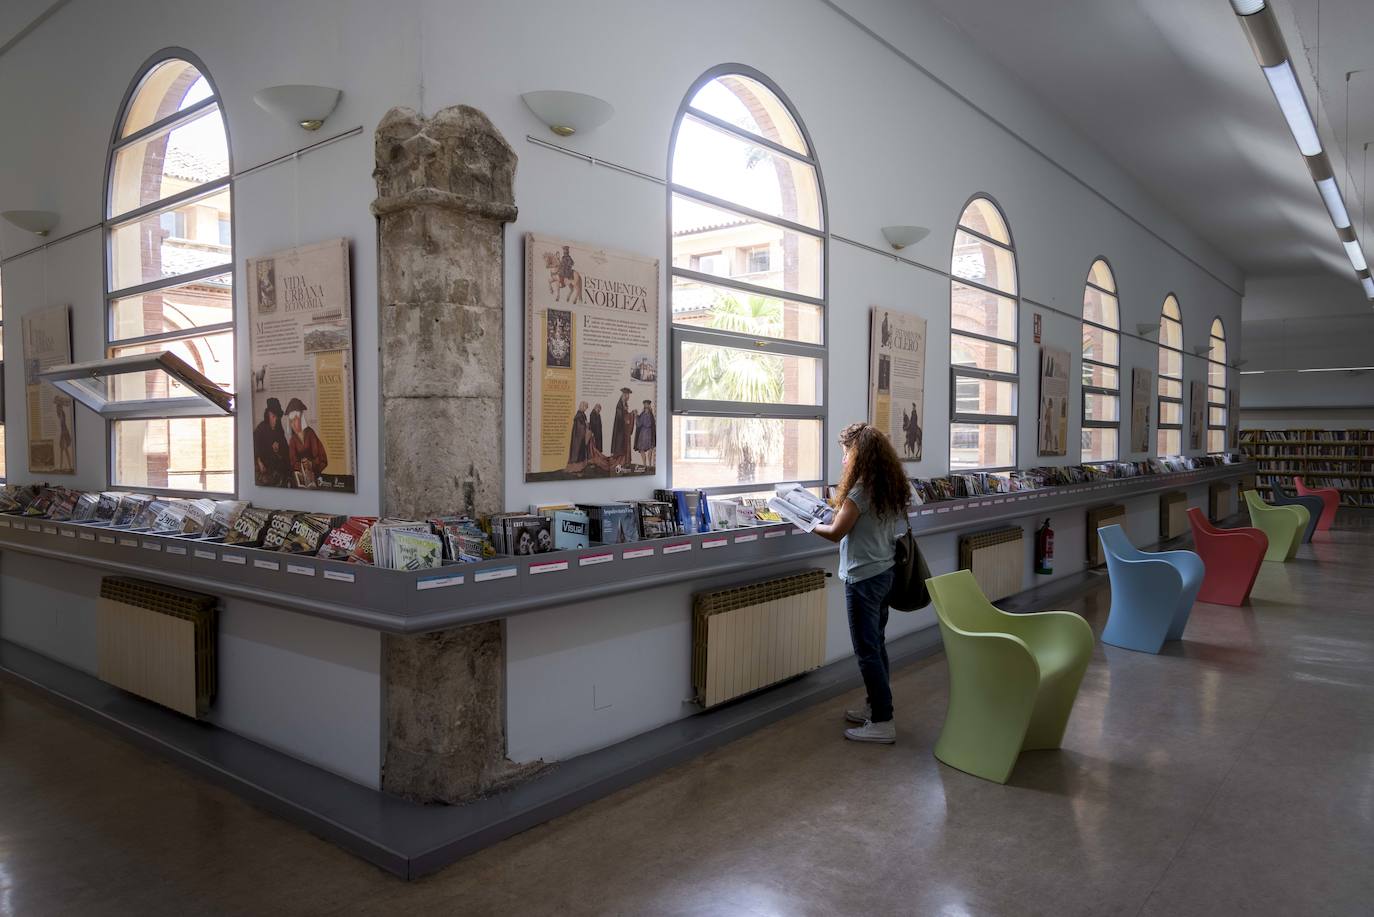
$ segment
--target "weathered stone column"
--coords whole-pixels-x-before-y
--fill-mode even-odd
[[[481,111],[457,105],[426,118],[407,108],[391,109],[375,132],[377,197],[371,208],[379,221],[383,457],[382,506],[386,515],[418,520],[437,513],[484,514],[503,510],[503,224],[516,218],[513,187],[516,154]],[[425,635],[384,638],[385,750],[382,784],[386,791],[422,801],[462,802],[492,790],[510,778],[515,768],[505,759],[503,630],[499,621]]]

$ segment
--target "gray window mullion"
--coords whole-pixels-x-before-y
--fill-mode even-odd
[[[720,286],[766,297],[785,300],[819,306],[824,309],[826,305],[825,300],[804,294],[790,292],[749,283],[680,267],[672,267],[671,276],[677,276],[714,286]]]
[[[809,236],[824,240],[827,234],[825,230],[812,227],[783,218],[770,215],[709,194],[674,183],[669,186],[672,194],[690,198],[720,210],[747,217],[752,221],[764,223]]]

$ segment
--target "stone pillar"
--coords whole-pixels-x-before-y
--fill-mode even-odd
[[[388,111],[376,129],[376,199],[371,207],[379,222],[383,460],[382,507],[386,515],[416,520],[438,513],[486,514],[503,510],[504,224],[516,217],[513,186],[516,154],[483,113],[469,106],[453,106],[426,118],[405,107]],[[385,745],[382,785],[386,791],[417,800],[456,803],[480,796],[512,778],[517,770],[505,759],[503,627],[496,621],[433,634],[384,637]]]

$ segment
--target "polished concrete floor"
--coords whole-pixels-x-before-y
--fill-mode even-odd
[[[0,681],[0,915],[387,914],[862,915],[1371,915],[1374,907],[1374,531],[1347,531],[1303,549],[1292,564],[1266,564],[1250,608],[1198,605],[1185,640],[1156,657],[1098,645],[1061,751],[1025,754],[1007,787],[988,783],[939,765],[930,753],[944,714],[947,672],[941,655],[902,671],[895,681],[900,742],[891,748],[843,742],[841,712],[857,695],[809,711],[492,848],[419,882],[406,884],[69,714],[28,689]],[[1099,632],[1109,603],[1105,586],[1073,605]]]

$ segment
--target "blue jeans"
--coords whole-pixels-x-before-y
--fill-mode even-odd
[[[852,645],[867,692],[873,723],[890,721],[893,715],[892,696],[889,681],[889,666],[884,634],[889,615],[889,609],[885,601],[893,582],[894,572],[890,569],[877,575],[855,582],[846,583],[845,592]]]

